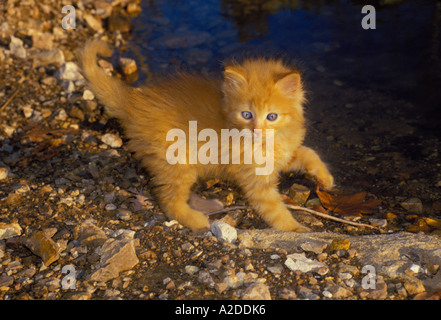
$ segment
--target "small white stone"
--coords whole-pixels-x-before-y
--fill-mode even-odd
[[[295,253],[287,256],[287,258],[285,262],[285,265],[292,271],[299,271],[307,273],[305,272],[315,271],[321,268],[327,268],[327,266],[323,263],[316,260],[312,260],[308,258],[301,254]]]
[[[92,91],[91,91],[87,89],[83,92],[83,97],[82,95],[83,100],[93,100],[95,97]]]
[[[199,270],[200,269],[196,266],[189,265],[185,266],[184,271],[184,272],[190,275],[192,275],[198,272]]]
[[[23,46],[23,41],[20,39],[11,35],[10,38],[10,42],[9,47],[11,54],[19,58],[23,58],[22,59],[26,58],[26,50]]]
[[[105,210],[109,211],[113,211],[117,209],[117,206],[111,203],[109,205],[108,203],[105,207]]]
[[[84,79],[80,72],[78,65],[73,62],[65,62],[58,71],[57,73],[57,77],[61,80],[66,80],[75,81]]]
[[[108,133],[108,134],[103,135],[101,139],[102,142],[113,148],[117,148],[121,147],[123,143],[121,138],[118,136],[117,135]]]
[[[216,221],[210,226],[210,230],[216,238],[226,242],[233,243],[236,241],[237,237],[237,232],[235,228],[224,222],[220,221]]]
[[[0,170],[0,180],[4,180],[5,179],[9,176],[9,172],[8,168],[4,167],[1,167]]]
[[[327,298],[332,298],[332,296],[333,296],[331,292],[327,290],[324,290],[322,293],[323,296]]]

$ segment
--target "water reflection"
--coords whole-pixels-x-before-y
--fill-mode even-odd
[[[170,70],[189,68],[208,73],[219,71],[222,60],[245,51],[282,52],[297,59],[311,81],[328,77],[331,82],[336,80],[348,86],[383,91],[392,96],[401,97],[418,104],[417,113],[424,109],[431,121],[439,121],[440,83],[441,66],[440,59],[440,30],[441,4],[435,0],[387,0],[365,1],[322,0],[308,1],[284,0],[196,0],[190,1],[168,0],[143,1],[143,12],[134,21],[135,26],[129,48],[136,53],[143,72],[140,81],[146,81],[159,77]],[[366,4],[372,4],[377,10],[377,30],[365,30],[361,28],[361,7]]]

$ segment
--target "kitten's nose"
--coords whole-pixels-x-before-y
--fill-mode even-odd
[[[254,138],[261,138],[262,136],[263,129],[259,128],[254,128],[253,133],[254,131]]]

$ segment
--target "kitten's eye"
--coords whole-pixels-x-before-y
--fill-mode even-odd
[[[241,113],[242,117],[245,119],[251,119],[252,117],[252,113],[248,111],[245,111]]]
[[[267,115],[267,119],[270,121],[275,121],[277,119],[278,115],[275,113],[270,113]]]

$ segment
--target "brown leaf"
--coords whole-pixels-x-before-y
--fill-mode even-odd
[[[301,205],[288,196],[284,194],[282,194],[282,198],[285,204],[288,204],[296,206],[300,206]]]
[[[338,213],[344,216],[362,216],[362,214],[369,214],[375,212],[375,208],[381,204],[381,200],[373,199],[365,200],[366,192],[361,192],[352,194],[344,195],[339,195],[335,196],[327,192],[322,191],[321,192],[317,186],[316,192],[323,206],[327,209],[333,212]]]
[[[42,142],[46,140],[50,140],[54,138],[55,137],[59,137],[68,134],[74,134],[78,132],[78,130],[70,128],[66,128],[66,129],[63,128],[53,129],[41,126],[35,126],[26,131],[23,135],[22,138],[27,138],[32,142]]]
[[[141,192],[136,189],[135,189],[128,190],[135,195],[135,198],[131,200],[130,201],[133,207],[133,211],[135,212],[145,208],[149,209],[153,207],[151,200],[153,200],[151,196],[150,195],[144,196],[142,192]]]

